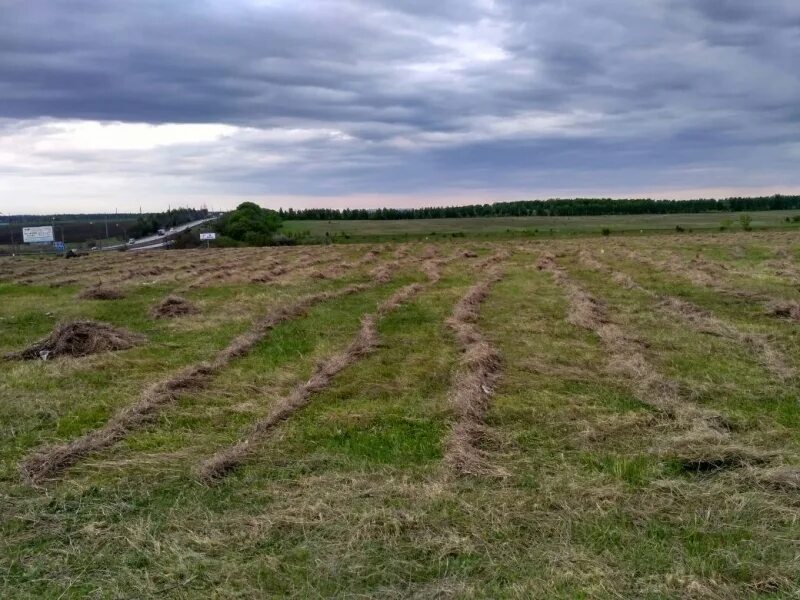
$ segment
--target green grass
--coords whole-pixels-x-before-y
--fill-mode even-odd
[[[447,239],[463,237],[474,239],[541,238],[600,235],[604,228],[611,229],[611,235],[674,232],[679,225],[688,234],[694,231],[719,231],[722,226],[728,232],[741,230],[737,213],[693,213],[664,215],[626,215],[559,217],[487,217],[397,220],[344,220],[322,221],[309,220],[284,222],[283,230],[292,233],[307,232],[313,240],[323,241],[328,235],[333,241],[341,243]],[[798,215],[798,211],[758,211],[746,213],[752,215],[752,228],[756,230],[773,229],[795,231],[800,227],[800,223],[792,222],[788,223],[784,220]]]
[[[659,311],[657,297],[620,287],[608,276],[582,267],[576,253],[583,246],[651,291],[688,299],[744,330],[767,334],[793,366],[800,366],[800,334],[795,323],[774,319],[748,297],[700,286],[626,255],[701,257],[729,267],[720,285],[797,299],[796,285],[773,273],[777,255],[797,267],[799,242],[785,233],[713,235],[481,243],[456,240],[437,248],[443,253],[510,251],[503,276],[483,303],[478,325],[503,356],[501,375],[486,422],[491,432],[481,444],[489,461],[507,471],[504,479],[454,477],[443,462],[445,440],[454,417],[447,398],[461,357],[446,321],[458,300],[483,273],[471,267],[478,259],[460,259],[445,268],[443,279],[379,321],[381,347],[343,372],[305,408],[280,425],[254,458],[216,485],[204,485],[195,475],[199,462],[242,436],[250,425],[309,375],[321,360],[346,346],[359,327],[360,318],[402,285],[426,279],[409,264],[389,283],[316,306],[305,317],[280,324],[253,351],[233,361],[204,388],[188,392],[118,444],[82,459],[58,479],[34,488],[19,479],[18,461],[44,443],[68,440],[104,424],[110,415],[134,402],[145,387],[183,367],[207,359],[274,306],[306,293],[363,280],[371,265],[338,281],[299,278],[263,285],[232,283],[194,289],[186,293],[202,312],[175,320],[151,320],[147,310],[172,290],[168,284],[126,286],[126,298],[115,301],[75,300],[80,287],[48,288],[0,280],[0,352],[15,350],[48,333],[58,320],[98,318],[145,334],[149,343],[127,351],[78,359],[0,365],[0,598],[472,597],[477,598],[784,598],[800,590],[796,494],[759,484],[756,471],[731,468],[708,474],[683,470],[669,442],[687,432],[637,399],[632,382],[608,369],[609,350],[594,333],[567,322],[568,299],[550,275],[535,268],[538,255],[551,250],[572,278],[603,303],[611,319],[637,340],[653,368],[680,383],[690,401],[724,414],[734,424],[729,443],[771,452],[773,464],[800,462],[799,380],[777,381],[743,344],[701,333]]]

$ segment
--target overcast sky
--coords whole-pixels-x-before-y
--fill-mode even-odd
[[[800,0],[327,0],[308,2],[293,0],[0,0],[0,213],[159,209],[170,205],[229,207],[247,199],[269,206],[410,206],[564,196],[692,197],[800,191]]]

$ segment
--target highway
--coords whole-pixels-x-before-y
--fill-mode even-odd
[[[194,221],[177,226],[161,235],[153,235],[137,239],[134,244],[120,244],[104,247],[103,250],[117,250],[124,247],[130,250],[145,250],[158,249],[167,246],[169,241],[180,233],[217,219],[218,217],[214,216],[205,219]]]

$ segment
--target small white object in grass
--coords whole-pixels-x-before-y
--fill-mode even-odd
[[[40,350],[39,353],[40,358],[44,361],[46,361],[47,360],[50,353],[50,351],[48,350]]]

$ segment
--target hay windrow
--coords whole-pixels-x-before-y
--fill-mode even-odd
[[[790,367],[783,353],[774,346],[767,336],[742,331],[734,325],[716,317],[713,313],[685,300],[672,296],[662,296],[657,306],[662,311],[685,322],[694,330],[705,334],[717,336],[732,340],[749,349],[760,363],[780,379],[788,379],[794,375],[794,369]],[[611,275],[613,280],[627,289],[635,289],[655,298],[657,294],[642,287],[626,274],[614,270],[582,250],[579,254],[579,259],[582,264],[593,270]]]
[[[722,469],[746,467],[767,462],[773,456],[748,447],[730,443],[730,425],[722,415],[699,407],[686,400],[679,384],[659,373],[646,359],[638,342],[626,336],[623,330],[609,319],[604,306],[595,300],[556,263],[553,255],[545,254],[539,261],[538,268],[550,273],[567,294],[569,305],[569,321],[595,332],[609,351],[609,369],[629,379],[637,399],[672,419],[685,430],[684,434],[668,441],[662,453],[677,461],[685,472],[712,472]],[[695,314],[696,319],[708,316]]]
[[[311,294],[302,298],[295,303],[277,308],[260,320],[248,331],[237,337],[225,348],[220,351],[211,361],[188,367],[145,390],[136,403],[115,415],[103,426],[69,442],[41,448],[23,460],[21,467],[22,474],[28,480],[35,483],[57,475],[88,454],[111,446],[148,420],[163,407],[175,401],[183,392],[205,388],[212,376],[228,365],[235,358],[247,353],[267,336],[272,329],[282,322],[303,316],[316,304],[364,291],[375,284],[356,284],[334,291]]]
[[[666,259],[657,260],[629,251],[626,256],[631,260],[644,263],[656,269],[662,270],[686,279],[696,285],[708,288],[729,296],[763,304],[767,315],[793,321],[800,321],[800,302],[779,298],[760,292],[740,289],[729,284],[722,283],[721,278],[731,272],[725,266],[711,263],[697,256],[686,264],[674,256],[670,256]]]
[[[794,493],[800,491],[800,468],[793,466],[780,466],[776,467],[763,469],[752,469],[750,474],[753,479],[762,485],[776,490]]]
[[[169,295],[151,310],[151,314],[155,319],[173,318],[198,313],[199,309],[190,301],[180,296],[173,295]]]
[[[445,462],[457,475],[479,475],[502,476],[502,470],[489,464],[486,454],[480,447],[488,432],[485,420],[490,404],[490,400],[499,375],[501,363],[499,353],[486,339],[476,324],[479,316],[480,306],[494,284],[502,278],[502,272],[495,266],[482,281],[470,288],[457,304],[447,323],[455,335],[462,352],[460,365],[451,385],[450,404],[456,416],[456,420],[448,436],[445,446]]]
[[[252,455],[278,425],[306,406],[311,402],[313,395],[329,387],[336,375],[376,349],[379,343],[379,336],[377,330],[377,318],[388,314],[420,292],[425,286],[414,282],[400,289],[379,306],[376,313],[365,315],[361,321],[361,327],[353,340],[344,350],[331,356],[319,363],[309,379],[292,390],[290,394],[277,402],[267,416],[255,423],[244,439],[231,446],[219,451],[200,465],[197,476],[209,483],[219,480],[243,463]]]
[[[766,335],[750,333],[742,331],[735,326],[716,317],[712,313],[684,300],[667,296],[659,304],[659,308],[671,315],[679,318],[686,322],[696,331],[733,340],[750,350],[764,367],[781,379],[788,379],[794,376],[795,372],[781,351],[777,349]]]
[[[592,296],[560,267],[551,254],[544,254],[538,262],[537,268],[550,274],[566,294],[569,305],[567,318],[569,322],[593,332],[598,336],[609,351],[609,367],[611,371],[624,376],[630,380],[638,399],[644,403],[672,418],[696,425],[701,424],[708,426],[718,421],[717,416],[702,410],[682,399],[678,384],[657,372],[643,355],[641,343],[626,334],[620,326],[612,322],[608,315],[606,307]]]
[[[581,264],[591,270],[610,275],[613,281],[625,289],[642,291],[651,294],[640,286],[627,274],[613,269],[593,256],[585,249],[581,249],[578,255],[579,260]]]
[[[396,263],[389,263],[377,267],[370,272],[372,279],[381,283],[386,283],[390,281],[392,276],[393,271],[396,269],[397,265]]]
[[[144,343],[147,339],[139,334],[101,322],[86,320],[80,320],[59,324],[50,335],[36,342],[27,348],[17,352],[6,354],[5,358],[11,360],[33,360],[42,359],[46,360],[63,356],[80,357],[100,353],[125,350]]]

